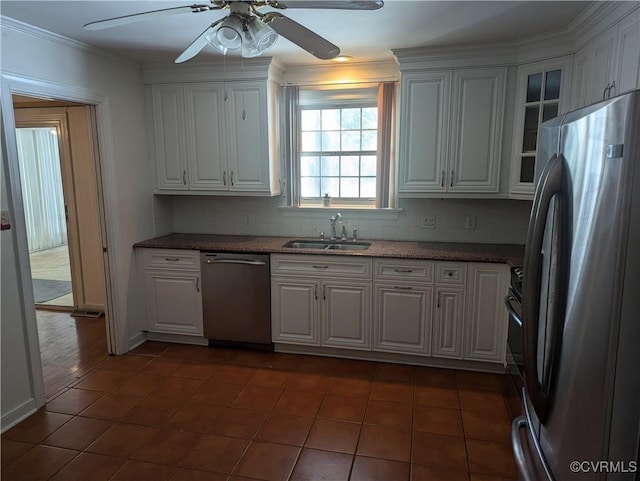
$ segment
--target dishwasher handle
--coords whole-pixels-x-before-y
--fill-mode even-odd
[[[252,260],[232,259],[216,259],[212,260],[208,259],[202,262],[205,264],[237,264],[257,266],[266,266],[266,262]]]

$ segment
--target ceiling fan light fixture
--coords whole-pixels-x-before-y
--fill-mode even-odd
[[[240,48],[242,42],[243,22],[241,18],[232,14],[225,18],[215,32],[216,42],[227,50],[234,50]],[[211,44],[216,48],[221,49],[215,44]]]
[[[253,18],[248,21],[247,28],[245,35],[246,38],[251,38],[255,43],[256,47],[261,54],[272,47],[278,39],[278,35],[272,28],[262,21],[256,18]]]

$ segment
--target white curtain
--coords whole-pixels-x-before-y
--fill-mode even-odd
[[[30,252],[47,249],[67,244],[67,236],[61,170],[56,129],[51,127],[44,128],[22,128],[16,129],[19,163],[29,250]]]

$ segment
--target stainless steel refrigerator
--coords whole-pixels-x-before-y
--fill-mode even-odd
[[[537,180],[525,252],[522,308],[525,367],[524,414],[513,422],[512,442],[520,477],[525,480],[585,481],[598,480],[639,480],[640,396],[640,89],[566,114],[542,124],[539,130]]]

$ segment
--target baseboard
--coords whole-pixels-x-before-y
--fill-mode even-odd
[[[37,411],[36,402],[34,397],[23,403],[19,406],[7,413],[2,415],[0,422],[0,431],[2,434]]]
[[[145,332],[141,331],[135,335],[130,338],[129,337],[128,344],[129,348],[128,350],[130,351],[134,349],[144,343],[147,339]]]

